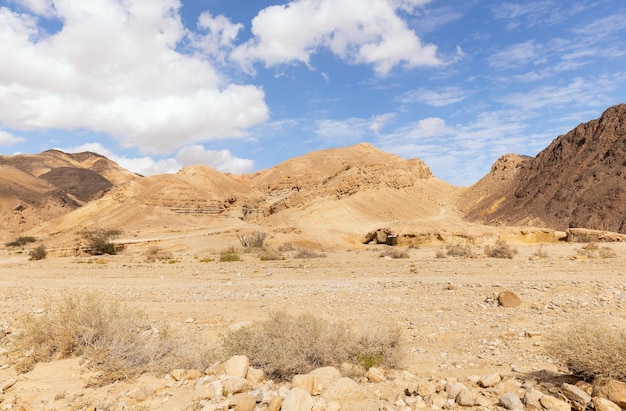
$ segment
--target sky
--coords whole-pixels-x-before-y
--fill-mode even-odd
[[[556,138],[580,124],[599,117],[606,108],[626,101],[626,2],[622,0],[292,0],[0,0],[0,154],[36,153],[53,148],[69,152],[92,151],[106,156],[129,170],[145,175],[172,173],[192,164],[205,164],[225,173],[250,173],[317,150],[367,142],[386,152],[425,161],[435,176],[454,185],[469,186],[485,175],[500,156],[511,153],[535,156]]]

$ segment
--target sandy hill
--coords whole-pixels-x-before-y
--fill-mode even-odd
[[[560,230],[570,227],[580,227],[626,233],[626,131],[626,103],[607,109],[600,118],[580,125],[568,133],[557,138],[533,159],[522,159],[511,157],[500,159],[490,174],[467,191],[463,204],[469,219],[490,224],[544,226]],[[509,163],[513,166],[505,173],[501,173],[500,166]],[[499,174],[504,177],[497,184]]]

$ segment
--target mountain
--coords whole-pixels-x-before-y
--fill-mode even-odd
[[[470,220],[488,224],[545,226],[563,231],[569,227],[578,227],[626,233],[626,143],[626,103],[607,109],[600,118],[580,125],[566,134],[558,137],[534,158],[521,158],[505,157],[498,160],[490,174],[469,189],[462,202],[464,211]],[[502,174],[501,165],[511,163],[508,171]],[[486,191],[486,181],[498,181]]]

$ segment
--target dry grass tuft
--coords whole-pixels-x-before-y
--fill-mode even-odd
[[[158,261],[166,261],[171,260],[173,256],[171,252],[160,248],[155,246],[151,246],[145,253],[145,262],[152,263]]]
[[[517,250],[513,249],[503,240],[498,240],[495,245],[491,246],[486,246],[484,251],[486,256],[493,258],[512,259],[517,252]]]
[[[300,249],[294,256],[294,258],[299,259],[307,259],[318,258],[322,258],[326,257],[326,254],[322,253],[318,253],[312,250],[306,249]]]
[[[395,259],[408,258],[410,257],[407,251],[405,250],[398,249],[393,247],[389,247],[380,253],[379,257],[389,257]]]
[[[248,356],[253,365],[262,369],[273,378],[280,380],[288,380],[297,374],[307,373],[316,368],[324,366],[339,366],[343,363],[350,362],[367,366],[384,364],[390,367],[397,366],[401,360],[400,347],[400,331],[398,327],[385,327],[356,331],[343,323],[333,323],[305,314],[295,317],[283,312],[276,312],[267,320],[228,333],[222,340],[222,346],[225,358],[236,354]]]
[[[548,354],[566,365],[572,373],[585,379],[599,381],[609,378],[626,380],[626,328],[620,328],[614,327],[594,321],[580,321],[569,328],[562,333],[554,336],[547,347]]]
[[[283,260],[285,259],[283,255],[278,251],[274,249],[266,247],[263,250],[258,256],[261,261],[266,261]]]
[[[450,245],[446,246],[446,255],[451,256],[469,258],[476,258],[477,256],[471,246],[467,245],[456,244],[454,245]]]
[[[18,342],[20,348],[32,353],[21,370],[38,362],[77,356],[84,356],[90,369],[97,372],[97,380],[91,382],[95,385],[104,385],[115,381],[132,379],[144,372],[166,372],[180,364],[200,366],[206,366],[211,363],[211,356],[205,345],[200,342],[177,337],[164,325],[154,326],[147,321],[143,313],[115,302],[111,303],[93,294],[81,296],[64,296],[60,301],[48,302],[44,313],[39,315],[29,314],[22,319],[24,330]]]
[[[242,260],[238,253],[237,253],[233,247],[231,247],[227,249],[220,252],[220,256],[219,261],[222,262],[231,262],[240,261]]]

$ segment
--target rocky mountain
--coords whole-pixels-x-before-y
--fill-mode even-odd
[[[490,224],[543,226],[561,230],[571,227],[580,227],[626,233],[626,139],[626,103],[607,109],[600,118],[580,125],[568,133],[557,138],[534,158],[504,157],[497,162],[489,175],[468,190],[464,197],[463,207],[469,219]]]

